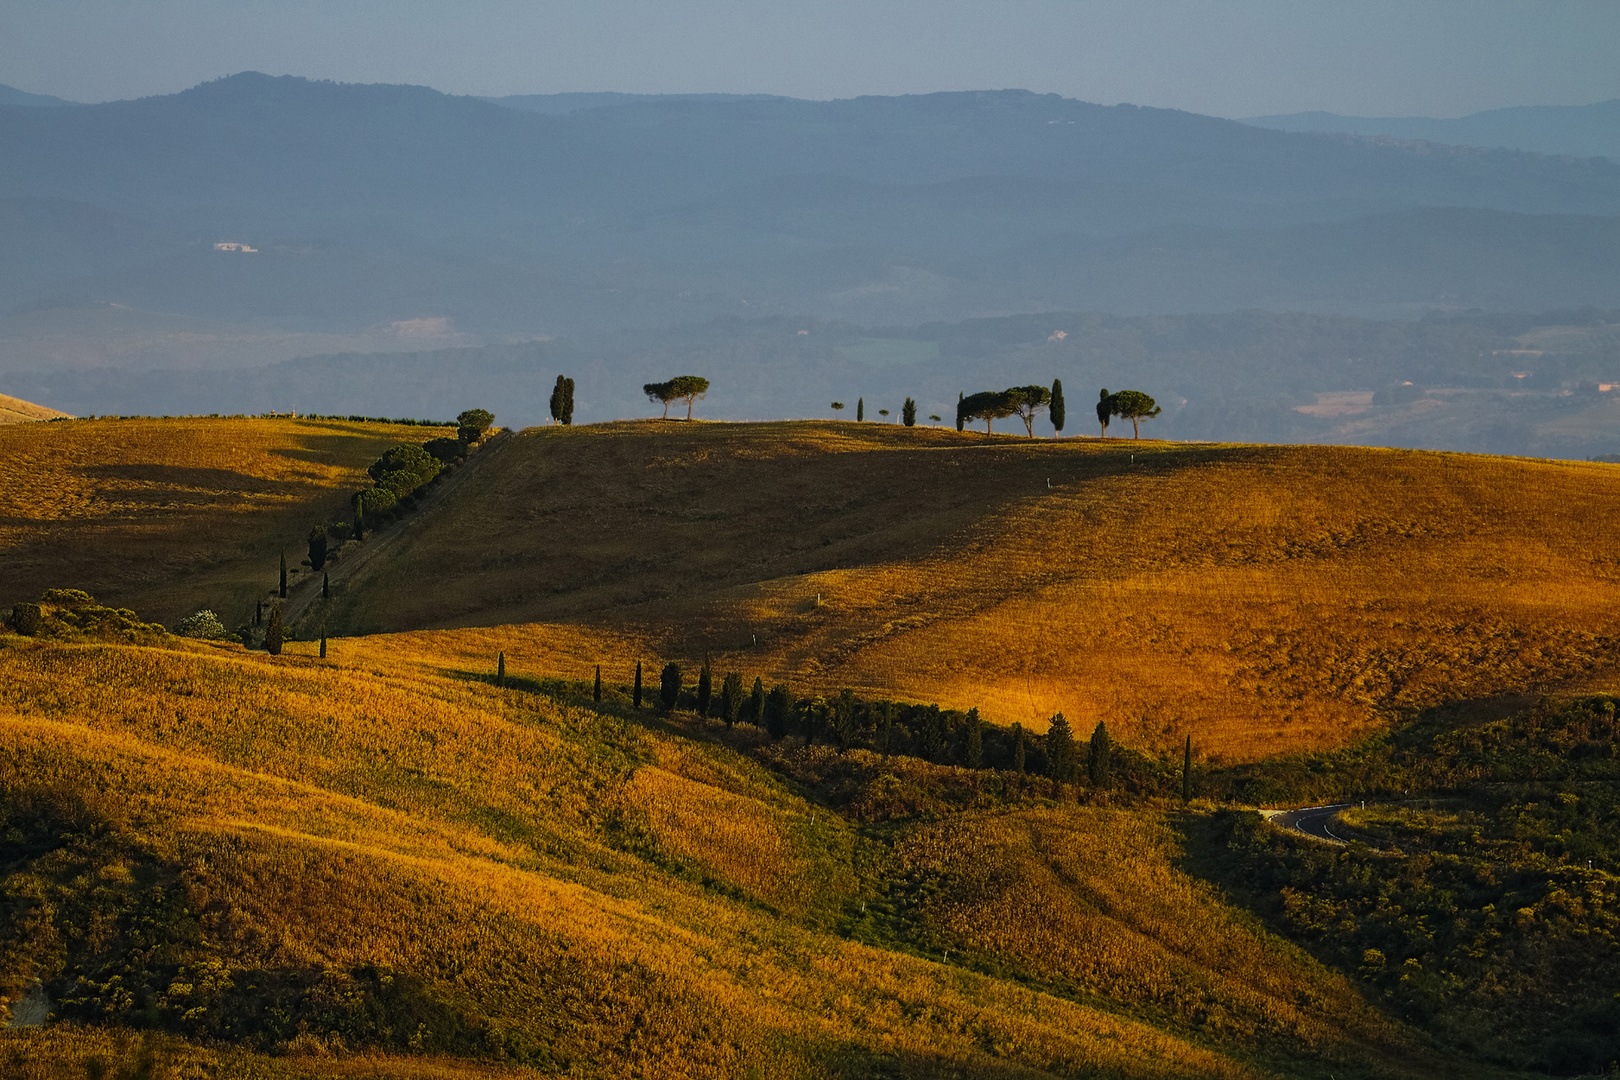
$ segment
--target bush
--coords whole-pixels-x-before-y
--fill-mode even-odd
[[[466,458],[468,444],[458,438],[436,438],[424,444],[425,451],[445,465]]]
[[[401,444],[391,448],[368,468],[368,472],[376,482],[377,486],[391,491],[400,496],[408,494],[418,489],[436,476],[441,467],[440,462],[422,447],[406,444]]]
[[[175,625],[174,633],[180,636],[208,640],[218,640],[227,637],[226,629],[212,610],[202,609],[183,619]]]
[[[44,625],[43,612],[39,604],[25,603],[15,604],[7,624],[20,635],[31,636],[38,634]]]
[[[392,491],[379,487],[358,493],[355,497],[355,503],[367,517],[376,518],[384,516],[392,512],[398,506],[398,499]]]
[[[493,423],[494,415],[485,409],[469,409],[459,414],[457,418],[458,438],[465,443],[477,442],[483,438]]]

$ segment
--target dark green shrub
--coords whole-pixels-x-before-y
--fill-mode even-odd
[[[459,439],[466,443],[473,443],[481,440],[491,427],[494,417],[489,411],[482,409],[469,409],[459,414],[456,420]]]
[[[466,458],[468,443],[458,438],[436,438],[424,444],[424,450],[443,464],[448,464]]]
[[[39,604],[25,602],[14,605],[8,624],[17,633],[27,636],[33,636],[39,633],[44,624],[44,616]]]

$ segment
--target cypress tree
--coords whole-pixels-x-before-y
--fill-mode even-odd
[[[307,543],[308,553],[312,570],[322,570],[326,561],[328,550],[328,534],[324,525],[315,525],[309,535]]]
[[[705,652],[700,670],[697,687],[697,711],[699,715],[705,717],[709,716],[709,708],[712,696],[712,676],[709,656]]]
[[[964,430],[965,423],[964,406],[964,402],[965,398],[964,393],[959,391],[959,398],[956,417],[956,429],[960,432]]]
[[[504,686],[505,672],[505,660],[504,651],[500,651],[498,655],[497,673],[496,680],[498,686]]]
[[[659,695],[661,703],[665,710],[673,710],[678,703],[679,695],[682,685],[682,669],[678,663],[672,661],[666,664],[661,674]]]
[[[323,573],[322,600],[330,600],[329,574]]]
[[[1065,423],[1065,406],[1060,379],[1054,379],[1051,390],[1051,399],[1048,409],[1049,419],[1054,429],[1054,437],[1060,435]]]
[[[1191,795],[1191,769],[1192,765],[1191,756],[1191,741],[1190,734],[1185,739],[1181,797],[1184,804],[1190,803]]]
[[[908,396],[904,401],[902,409],[902,421],[903,425],[908,427],[915,426],[917,411],[915,401]]]
[[[856,418],[858,422],[864,420],[864,397],[858,397]]]
[[[562,424],[565,407],[565,376],[558,375],[549,400],[549,411],[554,423]]]
[[[327,658],[327,635],[323,626],[320,639],[320,647],[319,655],[321,659]]]
[[[635,671],[633,693],[633,708],[638,709],[642,706],[643,690],[643,673],[642,662],[638,659]]]
[[[279,588],[279,597],[285,599],[288,594],[288,574],[286,558],[283,551],[280,557]]]
[[[1111,741],[1105,727],[1104,723],[1100,721],[1095,729],[1090,742],[1088,757],[1088,772],[1090,781],[1093,786],[1100,788],[1107,786],[1109,775]]]
[[[971,708],[968,714],[965,724],[962,759],[963,766],[969,769],[978,769],[982,767],[983,759],[982,736],[982,725],[977,708]]]
[[[1025,732],[1020,722],[1014,724],[1014,739],[1012,765],[1015,772],[1021,774],[1025,773],[1026,751]]]
[[[354,539],[358,541],[363,540],[366,532],[363,507],[358,501],[355,507],[355,517],[352,534]]]
[[[599,703],[602,701],[602,692],[601,669],[599,663],[595,669],[595,677],[593,691],[593,701]]]
[[[1071,728],[1061,712],[1052,717],[1046,739],[1046,753],[1049,777],[1060,783],[1072,782],[1076,764],[1076,750]]]
[[[1112,397],[1106,388],[1101,388],[1099,396],[1099,400],[1096,407],[1096,415],[1100,425],[1100,437],[1106,437],[1106,432],[1113,409]]]
[[[572,377],[565,379],[564,388],[564,396],[562,422],[565,426],[571,426],[575,407],[575,381]]]
[[[256,609],[254,623],[255,627],[263,625],[263,602],[259,601],[256,605]]]
[[[763,726],[764,722],[765,702],[765,692],[761,678],[756,676],[752,689],[749,709],[751,722],[758,726]]]
[[[773,739],[779,740],[786,735],[789,716],[793,705],[793,698],[790,688],[785,684],[779,684],[771,690],[764,703],[765,723],[768,732]]]
[[[265,638],[265,648],[269,655],[278,656],[282,653],[284,634],[281,611],[279,606],[273,606]]]
[[[729,730],[739,718],[744,698],[740,673],[728,672],[723,681],[720,698],[721,714]]]

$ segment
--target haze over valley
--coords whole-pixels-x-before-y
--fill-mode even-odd
[[[834,395],[920,396],[934,413],[979,379],[1155,380],[1172,409],[1159,429],[1166,437],[1333,441],[1570,456],[1615,452],[1599,387],[1620,379],[1613,336],[1602,330],[1620,304],[1620,167],[1613,160],[1282,131],[1194,114],[1007,91],[809,101],[769,95],[561,95],[474,99],[411,86],[349,85],[243,73],[167,96],[97,105],[0,104],[0,373],[13,394],[79,414],[335,409],[395,415],[424,410],[445,379],[510,401],[517,423],[543,420],[548,366],[563,358],[583,369],[581,419],[637,415],[638,367],[649,357],[701,360],[728,374],[709,405],[714,418],[819,415]],[[1354,423],[1320,424],[1322,394],[1397,395],[1416,385],[1435,416],[1375,412]],[[794,379],[769,374],[789,357]]]

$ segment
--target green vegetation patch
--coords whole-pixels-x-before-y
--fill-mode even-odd
[[[1196,843],[1217,854],[1218,875],[1286,934],[1310,947],[1321,959],[1361,979],[1370,998],[1459,1050],[1500,1064],[1564,1075],[1604,1072],[1620,1057],[1620,861],[1620,777],[1613,698],[1595,697],[1562,704],[1547,702],[1498,722],[1434,732],[1414,728],[1381,749],[1375,773],[1443,796],[1351,810],[1343,821],[1356,843],[1336,848],[1269,827],[1253,812],[1217,813]]]

